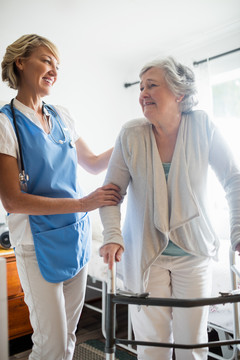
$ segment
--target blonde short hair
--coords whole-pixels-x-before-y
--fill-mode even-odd
[[[194,72],[187,66],[180,63],[170,56],[165,58],[155,60],[146,64],[141,70],[139,76],[142,77],[142,75],[150,69],[155,67],[163,70],[166,83],[174,95],[179,96],[184,95],[184,97],[180,104],[180,108],[181,112],[187,112],[191,111],[194,106],[197,105],[198,101],[197,96],[196,97],[197,92]]]
[[[24,35],[14,42],[7,47],[6,52],[4,56],[1,64],[2,68],[2,80],[7,83],[10,88],[17,90],[19,83],[19,76],[17,68],[15,63],[18,58],[27,58],[31,55],[34,50],[40,46],[44,46],[48,48],[56,58],[59,63],[60,56],[58,50],[56,46],[50,41],[44,37],[34,34],[27,34],[29,35]]]

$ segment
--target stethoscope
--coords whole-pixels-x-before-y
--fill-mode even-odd
[[[49,134],[51,137],[54,143],[59,144],[61,145],[66,143],[67,139],[66,134],[58,118],[58,115],[54,109],[45,103],[43,101],[42,112],[44,117],[49,128]],[[19,147],[20,165],[19,180],[21,185],[23,189],[27,187],[27,183],[29,180],[29,176],[30,175],[26,174],[23,161],[22,148],[17,124],[16,119],[14,107],[13,105],[14,99],[12,99],[10,104],[12,113],[14,126],[16,131],[16,135]],[[57,121],[61,130],[63,137],[63,139],[59,139],[59,140],[55,139],[51,131],[52,127],[53,126],[50,127],[49,123],[46,117],[46,113],[45,109],[48,109],[53,112],[56,116]],[[70,138],[69,144],[72,148],[75,146],[73,141]]]

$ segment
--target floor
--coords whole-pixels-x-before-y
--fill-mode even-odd
[[[84,307],[77,331],[77,343],[83,342],[87,340],[94,339],[102,339],[104,342],[104,338],[101,329],[101,314],[88,308]],[[9,348],[10,355],[9,360],[27,360],[29,355],[32,344],[31,339],[31,335],[14,340],[10,341]],[[127,320],[127,314],[124,306],[120,306],[118,310],[118,316],[117,321],[118,325],[117,332],[118,337],[122,337],[126,336]],[[100,300],[96,300],[91,303],[97,306],[101,306]]]

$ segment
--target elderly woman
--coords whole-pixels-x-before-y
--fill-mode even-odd
[[[46,105],[41,99],[49,94],[58,77],[59,55],[56,46],[45,38],[34,34],[23,36],[7,47],[2,63],[2,79],[12,88],[17,90],[17,96],[7,105],[0,109],[0,197],[7,212],[11,243],[15,249],[16,259],[20,279],[25,295],[25,300],[30,310],[30,319],[33,330],[33,348],[29,359],[40,360],[72,360],[75,344],[75,332],[83,305],[87,273],[87,265],[90,255],[91,231],[87,212],[105,205],[116,205],[119,201],[118,186],[108,185],[98,189],[86,197],[79,186],[77,175],[77,163],[94,174],[106,169],[112,149],[96,157],[80,137],[75,129],[73,119],[64,107]]]
[[[209,119],[205,112],[191,110],[196,103],[194,74],[190,69],[171,58],[166,58],[146,65],[140,73],[140,103],[145,118],[128,122],[122,129],[117,141],[110,161],[105,183],[111,182],[119,186],[123,196],[128,192],[128,202],[126,216],[122,236],[120,228],[120,206],[100,208],[100,213],[104,228],[104,245],[100,250],[101,255],[111,268],[114,261],[121,261],[118,267],[118,273],[127,289],[137,292],[148,291],[152,297],[197,298],[211,296],[211,259],[217,259],[219,242],[209,221],[206,202],[207,175],[209,164],[213,168],[226,193],[230,209],[231,237],[233,250],[240,250],[240,172],[228,147],[215,126]],[[208,308],[204,307],[184,309],[180,308],[131,306],[131,315],[135,337],[139,340],[184,343],[207,343],[207,330]],[[138,346],[138,360],[160,360],[172,359],[172,349]],[[176,350],[176,360],[207,359],[207,348],[190,350]]]

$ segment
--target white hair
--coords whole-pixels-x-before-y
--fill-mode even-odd
[[[191,111],[194,106],[197,105],[198,101],[196,94],[197,93],[194,72],[188,67],[178,62],[172,57],[166,57],[166,58],[154,60],[144,65],[140,72],[140,79],[144,73],[150,69],[155,67],[163,70],[166,83],[174,95],[179,96],[184,95],[184,97],[180,104],[180,108],[181,112],[187,112]]]

